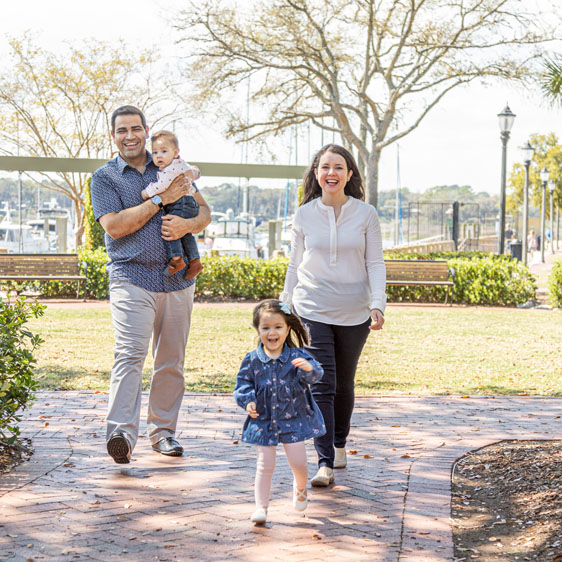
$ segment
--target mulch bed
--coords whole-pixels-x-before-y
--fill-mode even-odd
[[[14,467],[27,460],[32,456],[33,452],[30,439],[21,439],[20,442],[13,445],[7,445],[0,443],[0,476],[11,471]]]
[[[461,458],[454,467],[452,479],[452,499],[451,504],[455,562],[468,561],[490,562],[500,560],[504,562],[521,561],[562,562],[562,441],[503,441],[475,451]]]

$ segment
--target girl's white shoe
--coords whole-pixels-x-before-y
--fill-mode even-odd
[[[340,448],[338,447],[334,447],[335,454],[334,463],[334,469],[343,468],[347,467],[347,462],[346,451],[345,447]]]
[[[293,483],[293,506],[295,510],[300,512],[304,511],[307,507],[308,501],[306,488],[301,491],[297,487],[295,480]]]
[[[251,517],[251,521],[256,525],[262,525],[266,523],[267,519],[267,510],[264,508],[257,508],[254,512]]]

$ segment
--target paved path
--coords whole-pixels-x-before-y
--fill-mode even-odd
[[[0,560],[97,560],[306,561],[352,560],[416,562],[453,560],[450,524],[450,473],[455,460],[465,452],[502,439],[562,438],[560,419],[561,399],[521,397],[359,397],[354,416],[350,449],[355,450],[346,469],[336,471],[336,485],[330,489],[310,489],[310,506],[304,516],[293,511],[290,505],[290,473],[280,448],[267,529],[252,526],[248,520],[253,508],[254,449],[238,441],[243,415],[230,396],[189,395],[184,399],[179,436],[187,451],[183,458],[167,458],[152,452],[144,435],[140,437],[131,465],[115,465],[105,453],[104,428],[107,394],[94,392],[39,392],[37,403],[27,413],[22,427],[25,436],[32,437],[36,452],[31,459],[0,479]],[[314,471],[314,453],[310,447],[310,472]]]

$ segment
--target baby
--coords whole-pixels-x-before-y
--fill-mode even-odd
[[[198,167],[189,165],[179,157],[179,144],[175,133],[163,130],[154,134],[151,139],[153,160],[159,169],[157,181],[150,184],[141,193],[143,199],[147,199],[166,190],[175,177],[182,173],[192,182],[200,177],[200,171]],[[201,263],[196,241],[193,235],[189,233],[177,240],[164,241],[167,250],[168,264],[165,271],[165,275],[172,275],[184,268],[186,264],[183,258],[184,252],[188,262],[185,279],[192,279],[202,271],[203,267]],[[195,189],[192,185],[188,195],[182,197],[177,201],[164,207],[165,213],[179,216],[183,218],[193,218],[199,213],[199,205],[194,198]]]

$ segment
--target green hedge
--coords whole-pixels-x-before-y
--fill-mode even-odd
[[[552,272],[549,277],[549,294],[550,302],[554,307],[562,308],[562,261],[558,261],[553,264]]]
[[[205,269],[197,276],[196,295],[203,296],[221,296],[235,298],[258,299],[277,297],[282,291],[288,263],[288,258],[278,258],[269,260],[234,257],[209,257],[201,259]]]
[[[455,269],[455,282],[453,302],[467,304],[514,305],[525,302],[534,297],[536,289],[534,279],[527,268],[509,256],[483,252],[458,252],[442,251],[425,253],[404,253],[394,252],[386,256],[386,259],[422,259],[447,260],[449,268]],[[447,291],[447,287],[388,286],[387,290],[388,302],[443,302]]]
[[[386,259],[447,259],[449,266],[456,270],[454,297],[455,303],[502,305],[511,306],[525,302],[535,297],[536,288],[535,281],[527,267],[507,256],[477,252],[440,252],[424,254],[393,254]],[[201,259],[205,270],[197,277],[196,296],[259,299],[279,296],[282,290],[288,262],[287,258],[264,260],[235,257],[207,257]],[[104,249],[88,250],[80,248],[79,257],[88,264],[88,298],[104,299],[108,297],[108,275],[106,269],[107,256]],[[388,302],[444,302],[446,287],[391,286],[387,288]],[[76,291],[76,283],[51,282],[33,285],[43,296],[74,296]]]
[[[455,294],[454,301],[459,303],[513,306],[527,302],[535,297],[536,287],[535,279],[530,272],[528,268],[516,260],[506,260],[482,257],[483,258],[473,260],[462,258],[455,258],[448,260],[448,266],[455,269]]]
[[[90,250],[94,250],[100,248],[105,249],[105,234],[103,229],[99,222],[95,220],[91,200],[91,177],[86,180],[83,199],[84,205],[84,209],[85,221],[84,225],[85,243],[85,247]]]

